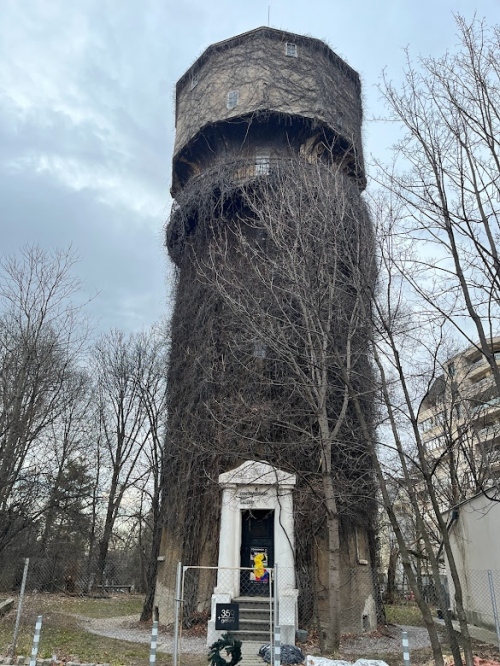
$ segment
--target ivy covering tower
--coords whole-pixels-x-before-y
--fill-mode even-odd
[[[362,113],[359,76],[322,41],[269,28],[260,28],[209,47],[178,82],[176,92],[176,138],[173,161],[172,195],[175,199],[167,229],[167,248],[178,270],[171,332],[165,520],[156,602],[167,616],[174,596],[175,564],[254,568],[253,574],[226,582],[204,573],[192,579],[184,592],[185,614],[200,612],[203,600],[230,601],[242,595],[265,595],[265,569],[278,560],[282,641],[293,642],[296,625],[321,624],[329,641],[337,643],[340,630],[363,631],[376,623],[372,573],[374,562],[374,492],[366,423],[372,423],[372,383],[368,354],[370,295],[375,280],[372,227],[361,196],[365,183],[361,141]],[[354,403],[363,409],[364,430],[359,426]]]

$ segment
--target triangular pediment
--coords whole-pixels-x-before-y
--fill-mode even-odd
[[[271,485],[275,486],[288,485],[295,485],[296,481],[295,475],[277,468],[265,461],[256,461],[248,460],[236,468],[219,475],[219,485],[231,484],[238,485]]]

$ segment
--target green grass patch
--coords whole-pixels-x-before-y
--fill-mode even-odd
[[[143,595],[117,595],[110,598],[101,599],[70,597],[64,595],[40,594],[28,594],[24,600],[21,628],[18,641],[17,655],[30,656],[34,630],[37,615],[43,615],[43,621],[39,652],[39,658],[50,658],[54,653],[60,659],[88,662],[108,663],[112,666],[139,666],[149,662],[149,645],[99,636],[89,632],[80,626],[81,620],[74,616],[82,616],[91,619],[107,618],[133,615],[139,618],[143,603]],[[0,619],[0,655],[6,654],[12,640],[16,608]],[[171,656],[158,653],[157,666],[171,666]]]
[[[88,662],[108,663],[112,666],[141,666],[149,662],[149,645],[129,642],[100,636],[90,633],[79,627],[77,618],[48,613],[44,618],[38,656],[42,658],[49,658],[54,654],[60,659]],[[35,621],[34,617],[27,617],[20,632],[17,653],[19,655],[29,656],[31,652]],[[0,654],[5,654],[8,647],[12,640],[12,631],[13,623],[0,623]],[[172,661],[171,656],[158,653],[157,662],[158,666],[171,666]]]
[[[425,624],[421,613],[417,605],[412,603],[405,604],[386,604],[385,607],[386,618],[388,623],[392,624],[416,626],[425,626]]]

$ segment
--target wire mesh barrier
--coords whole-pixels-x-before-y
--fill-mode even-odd
[[[273,644],[276,627],[280,628],[281,645],[304,643],[311,654],[320,649],[320,633],[328,630],[328,574],[320,581],[306,568],[286,569],[261,567],[258,562],[252,568],[180,567],[177,577],[174,570],[168,609],[160,615],[158,629],[154,630],[151,622],[139,623],[145,595],[135,589],[133,578],[126,578],[129,569],[120,570],[117,559],[100,583],[95,575],[91,586],[85,575],[68,578],[68,573],[49,562],[34,558],[26,567],[26,560],[13,561],[0,570],[0,659],[9,654],[23,655],[28,659],[32,652],[35,626],[40,615],[43,619],[38,647],[38,659],[51,659],[54,664],[67,662],[132,664],[155,663],[164,666],[174,653],[174,665],[182,663],[183,655],[193,654],[205,657],[209,646],[226,631],[242,640],[244,656],[249,649],[253,659],[259,645]],[[405,625],[422,625],[422,618],[407,586],[401,581],[396,585],[392,603],[387,603],[387,584],[366,565],[341,571],[338,602],[342,632],[348,642],[355,635],[369,634],[382,622]],[[485,639],[493,644],[499,635],[500,571],[460,571],[465,610],[470,627],[486,629]],[[432,579],[423,577],[420,582],[422,594],[436,618],[442,610]],[[450,583],[448,602],[454,612],[454,588]],[[411,653],[413,634],[409,631],[409,648]]]
[[[500,570],[476,570],[468,571],[462,570],[458,572],[462,588],[463,604],[468,623],[473,626],[482,628],[496,635],[499,646],[500,644],[500,606]],[[454,593],[453,580],[450,577],[451,609],[456,612],[456,607],[453,601]]]
[[[137,661],[125,658],[116,663],[147,663],[151,641],[151,623],[139,623],[145,597],[140,582],[140,576],[130,568],[127,558],[121,559],[118,553],[112,553],[104,569],[104,574],[99,574],[95,563],[90,567],[74,558],[71,568],[62,566],[57,559],[38,557],[5,561],[0,568],[0,657],[11,655],[22,655],[26,657],[31,654],[35,625],[39,614],[43,619],[38,651],[38,660],[51,659],[53,663],[77,662],[110,663],[110,655],[129,653],[137,657]],[[171,652],[172,637],[165,636],[163,652]]]
[[[29,592],[65,593],[78,595],[93,594],[115,590],[130,592],[145,592],[144,574],[134,561],[129,558],[127,551],[110,551],[102,568],[96,559],[89,559],[76,553],[70,558],[64,552],[40,556],[30,556],[30,561],[26,589]],[[22,581],[25,558],[8,558],[0,562],[0,592],[19,589]]]
[[[379,589],[381,598],[385,604],[410,605],[415,605],[415,593],[409,584],[405,575],[401,575],[398,580],[389,586],[385,576],[381,575],[379,578]],[[417,580],[419,590],[423,600],[427,604],[432,607],[440,607],[442,604],[439,598],[438,588],[434,580],[430,575],[426,574]],[[446,575],[442,574],[440,578],[444,591],[446,608],[450,606],[450,600],[449,589]]]
[[[255,563],[253,568],[181,567],[178,592],[174,595],[177,600],[177,616],[174,622],[179,634],[179,657],[192,651],[195,640],[203,640],[207,646],[212,645],[226,630],[243,643],[243,650],[250,650],[249,657],[255,657],[261,645],[273,644],[278,627],[282,645],[288,645],[307,641],[312,648],[319,649],[319,633],[326,631],[329,606],[328,575],[320,582],[309,568],[282,568],[277,564],[272,568],[264,568]],[[383,617],[383,609],[378,589],[378,578],[367,565],[344,571],[341,577],[338,601],[341,628],[344,634],[360,634],[374,630]],[[236,624],[231,624],[236,612]]]

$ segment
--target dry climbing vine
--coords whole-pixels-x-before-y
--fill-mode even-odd
[[[331,523],[340,522],[342,567],[349,568],[356,560],[354,533],[359,526],[367,536],[374,562],[374,492],[369,446],[357,420],[352,401],[353,390],[369,423],[373,420],[373,381],[368,353],[370,292],[375,280],[371,223],[360,195],[365,180],[360,145],[361,108],[358,75],[318,40],[298,39],[299,57],[290,59],[283,50],[288,34],[265,29],[255,32],[241,48],[238,41],[209,50],[179,82],[177,90],[177,136],[174,161],[173,192],[176,198],[167,230],[167,246],[177,268],[169,373],[169,480],[165,488],[166,533],[173,544],[171,556],[188,563],[213,565],[217,559],[220,506],[218,475],[248,459],[262,459],[299,476],[294,501],[297,540],[295,550],[301,620],[308,623],[314,611],[312,597],[327,593],[329,583],[317,573]],[[193,578],[184,593],[186,614],[195,609],[199,583]],[[238,105],[227,109],[226,91],[238,90]]]

